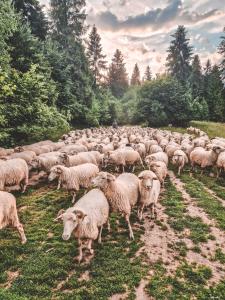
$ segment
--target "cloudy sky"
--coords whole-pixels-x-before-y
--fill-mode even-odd
[[[225,25],[225,0],[121,0],[86,0],[88,17],[87,21],[89,25],[96,24],[102,39],[103,48],[109,62],[118,47],[122,52],[126,61],[127,71],[131,72],[135,63],[138,62],[142,73],[148,64],[154,73],[163,72],[165,68],[166,49],[168,48],[171,39],[171,35],[175,30],[178,25],[185,25],[188,30],[191,44],[194,46],[194,52],[199,53],[203,64],[209,58],[214,62],[218,62],[220,57],[217,53],[217,49],[223,29]],[[49,0],[38,0],[43,4],[47,4]]]

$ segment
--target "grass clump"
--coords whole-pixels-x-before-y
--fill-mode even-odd
[[[186,174],[182,174],[184,175],[181,175],[181,179],[185,184],[185,188],[192,198],[195,198],[197,205],[203,208],[209,216],[215,220],[220,228],[224,230],[225,228],[225,209],[220,201],[214,197],[215,196],[209,194],[204,188],[204,184],[199,181],[196,179]]]
[[[225,264],[225,254],[219,247],[217,250],[216,248],[215,257],[214,255],[214,260],[216,260],[223,264]]]
[[[166,183],[166,190],[162,199],[162,203],[166,208],[165,212],[169,217],[169,223],[173,229],[179,232],[185,231],[184,229],[188,228],[190,232],[189,237],[194,243],[207,242],[210,232],[209,226],[202,222],[201,218],[197,217],[192,217],[187,214],[186,207],[181,193],[178,191],[176,189],[170,181]]]

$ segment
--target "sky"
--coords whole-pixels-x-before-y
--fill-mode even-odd
[[[142,75],[148,64],[151,68],[153,74],[157,73],[161,73],[165,71],[166,51],[172,38],[171,37],[178,25],[184,25],[187,29],[191,44],[194,48],[194,52],[199,54],[203,67],[209,57],[213,63],[218,63],[220,59],[217,49],[225,24],[225,0],[86,0],[87,5],[86,9],[87,17],[87,23],[90,25],[96,25],[101,36],[103,49],[108,61],[110,62],[117,48],[122,51],[126,65],[129,74],[131,74],[135,63],[139,65]],[[38,0],[44,5],[48,6],[48,0]]]

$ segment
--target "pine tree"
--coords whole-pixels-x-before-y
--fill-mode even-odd
[[[140,71],[137,62],[134,67],[134,68],[131,79],[131,84],[132,86],[136,86],[141,85],[140,75]]]
[[[101,83],[101,82],[104,77],[103,72],[107,69],[106,64],[106,59],[105,61],[106,56],[102,54],[101,38],[97,31],[97,29],[95,25],[94,25],[90,34],[89,35],[87,54],[89,61],[90,67],[93,73],[95,81],[95,85],[97,83]]]
[[[192,92],[192,98],[194,99],[203,95],[203,81],[202,70],[200,60],[198,55],[195,55],[192,63],[192,67],[190,79],[190,83]]]
[[[221,42],[218,49],[220,54],[222,55],[221,70],[223,79],[225,79],[225,26],[224,29],[224,36],[221,36]]]
[[[84,22],[86,18],[86,14],[84,8],[86,4],[85,0],[60,0],[62,1],[54,0],[50,0],[50,8],[51,6],[50,12],[52,32],[52,36],[63,46],[63,48],[71,46],[72,41],[77,40],[75,41],[80,41],[83,34],[85,33],[86,29]]]
[[[123,96],[126,91],[128,87],[128,76],[126,70],[123,56],[120,50],[118,49],[117,49],[112,60],[112,62],[109,68],[108,77],[108,85],[111,91],[114,96],[119,98]]]
[[[189,40],[187,37],[187,32],[184,26],[178,26],[178,28],[176,32],[172,35],[173,39],[171,42],[169,49],[166,51],[169,53],[167,57],[167,61],[166,65],[169,73],[170,74],[179,80],[180,82],[185,83],[186,81],[189,77],[191,69],[190,65],[190,61],[192,56],[192,48],[189,44]]]
[[[31,33],[42,40],[44,40],[46,37],[48,29],[48,22],[40,4],[39,4],[38,0],[13,0],[12,2],[16,12],[21,13],[24,23],[27,23],[28,20],[31,29]]]
[[[152,75],[151,71],[150,66],[147,66],[145,72],[144,76],[143,81],[151,81],[152,79]]]

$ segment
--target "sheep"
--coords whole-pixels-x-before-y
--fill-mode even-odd
[[[167,167],[165,163],[161,161],[152,161],[149,166],[149,169],[153,171],[155,173],[159,180],[162,186],[163,188],[164,186],[164,182],[167,175],[168,171]]]
[[[140,155],[142,159],[146,156],[146,149],[145,144],[141,143],[137,143],[139,144],[133,144],[133,149],[137,151]]]
[[[30,165],[32,160],[35,158],[36,158],[36,153],[34,151],[26,150],[25,151],[19,152],[15,152],[10,155],[10,157],[11,159],[16,158],[20,158],[25,160],[28,165]]]
[[[137,203],[139,195],[139,181],[136,175],[129,173],[124,173],[118,176],[117,178],[113,175],[109,173],[105,172],[100,172],[96,178],[93,181],[93,185],[101,189],[109,202],[110,207],[112,211],[118,212],[125,216],[125,219],[128,225],[129,231],[129,235],[132,240],[134,237],[130,221],[131,208]]]
[[[150,154],[153,154],[159,152],[163,152],[163,149],[158,145],[152,145],[150,148]]]
[[[57,152],[51,152],[49,153],[45,153],[40,155],[31,161],[30,166],[34,169],[42,170],[48,173],[49,173],[51,169],[53,166],[63,164],[63,160]]]
[[[90,163],[86,163],[81,165],[68,168],[64,166],[58,165],[51,168],[50,173],[48,179],[50,181],[52,181],[57,178],[58,180],[58,185],[57,189],[60,189],[61,186],[67,190],[72,193],[73,197],[72,198],[72,203],[76,202],[75,201],[76,193],[81,188],[79,187],[88,188],[91,184],[92,179],[96,176],[99,171],[99,168],[95,165]]]
[[[0,191],[0,229],[2,229],[6,227],[7,226],[11,226],[15,228],[16,228],[19,233],[21,240],[21,244],[25,244],[27,240],[24,231],[23,227],[19,220],[17,212],[16,204],[16,200],[14,196],[13,195],[9,193],[4,191]]]
[[[143,217],[143,211],[145,207],[150,206],[151,210],[151,215],[154,219],[155,215],[155,210],[156,204],[158,200],[160,192],[160,182],[155,174],[151,171],[146,170],[141,172],[138,176],[139,180],[140,180],[139,185],[140,199],[138,205],[139,206],[138,211],[138,216],[141,221]]]
[[[83,258],[83,249],[85,245],[85,240],[87,240],[87,249],[89,250],[90,254],[94,254],[94,250],[92,248],[92,242],[98,238],[98,242],[101,243],[101,237],[103,225],[108,222],[109,214],[109,205],[107,200],[103,192],[98,189],[93,189],[79,199],[73,207],[69,208],[65,211],[61,210],[56,220],[60,219],[64,221],[63,222],[64,227],[62,236],[63,240],[69,240],[71,234],[78,239],[79,251],[78,262],[80,263]]]
[[[91,163],[97,165],[98,165],[95,155],[92,152],[92,154],[89,152],[83,152],[71,156],[66,153],[62,153],[60,156],[61,159],[63,164],[65,164],[66,167],[71,167],[80,165],[86,163]]]
[[[139,163],[140,163],[144,168],[142,160],[139,153],[136,151],[132,149],[123,148],[125,149],[121,149],[114,151],[112,151],[108,153],[108,157],[104,156],[104,161],[105,167],[109,164],[111,164],[117,167],[117,168],[120,167],[122,168],[122,172],[124,172],[125,165],[126,166],[133,166],[133,168],[132,172],[134,172],[135,168],[135,165]]]
[[[195,165],[199,165],[202,169],[201,175],[203,172],[204,168],[213,166],[216,162],[219,154],[225,150],[225,149],[219,146],[213,146],[212,150],[210,150],[208,151],[200,147],[194,149],[190,154],[190,159],[192,170],[193,170]]]
[[[9,155],[13,153],[15,151],[13,149],[9,149],[1,148],[0,146],[0,157],[4,156],[2,157]]]
[[[178,165],[178,175],[180,175],[181,171],[188,162],[188,160],[187,156],[184,151],[180,150],[176,150],[173,155],[172,160],[172,164],[176,165],[177,167]]]
[[[168,163],[168,157],[166,153],[162,152],[158,152],[147,156],[145,159],[146,164],[149,166],[152,161],[161,161],[165,163],[167,167]]]
[[[72,145],[66,145],[58,150],[63,153],[68,153],[66,154],[71,155],[82,152],[87,152],[88,150],[86,146],[79,144],[76,144]]]
[[[218,158],[216,162],[217,172],[217,178],[218,178],[220,173],[221,173],[222,170],[225,170],[225,152],[221,152],[218,156]]]
[[[19,185],[23,193],[24,192],[25,192],[28,182],[29,172],[27,163],[23,159],[19,158],[15,158],[15,159],[6,160],[0,164],[0,190],[5,190],[5,187],[8,186]]]

